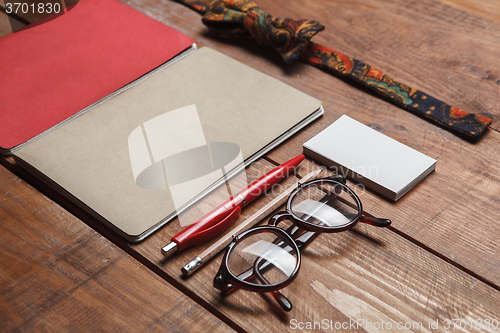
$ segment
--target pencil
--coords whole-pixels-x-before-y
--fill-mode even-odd
[[[293,184],[270,202],[251,216],[230,232],[223,236],[216,242],[199,255],[184,266],[181,270],[184,276],[188,276],[190,275],[223,249],[229,245],[233,238],[233,236],[249,229],[261,221],[265,217],[285,203],[290,193],[298,186],[299,182],[303,183],[317,177],[324,168],[320,168],[320,169],[313,171],[301,178],[300,181]]]

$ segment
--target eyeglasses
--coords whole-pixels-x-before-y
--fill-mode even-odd
[[[285,311],[291,311],[292,303],[278,291],[293,282],[299,271],[301,260],[299,249],[303,249],[308,245],[322,232],[331,233],[344,231],[353,227],[359,222],[365,223],[379,227],[386,227],[391,224],[391,220],[363,216],[361,202],[355,193],[346,185],[344,177],[335,175],[331,177],[314,180],[299,185],[290,195],[287,201],[286,210],[275,214],[269,221],[268,225],[254,228],[234,237],[225,254],[219,270],[214,280],[214,287],[220,290],[222,294],[226,295],[239,288],[256,292],[269,292]],[[285,219],[293,223],[286,231],[276,226]]]

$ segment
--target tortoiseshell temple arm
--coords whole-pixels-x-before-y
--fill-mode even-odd
[[[320,233],[308,231],[299,236],[294,238],[297,245],[301,250],[310,244]],[[385,219],[366,216],[362,216],[359,221],[368,224],[379,227],[388,227],[391,223],[390,219]],[[296,233],[300,228],[296,227],[297,229],[292,231],[292,234]]]
[[[387,219],[373,217],[367,216],[362,216],[359,220],[359,222],[365,223],[371,225],[379,227],[387,227],[391,225],[391,220]]]
[[[379,227],[387,227],[391,225],[391,220],[383,218],[379,218],[363,215],[359,218],[359,222]],[[351,217],[351,219],[354,215],[355,214],[346,214],[346,217]]]
[[[283,310],[288,312],[291,311],[292,307],[292,303],[282,294],[278,291],[272,291],[271,294],[273,297],[281,307]],[[270,284],[264,276],[260,273],[261,268],[257,267],[262,263],[267,263],[267,261],[263,262],[264,258],[258,258],[257,260],[256,258],[253,268],[254,273],[255,271],[255,277],[263,284],[265,284],[270,285]]]

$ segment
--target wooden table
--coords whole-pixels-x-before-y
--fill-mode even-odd
[[[493,0],[385,0],[260,0],[261,9],[280,17],[307,18],[321,21],[328,27],[313,40],[366,62],[399,80],[465,110],[476,113],[489,112],[495,119],[484,137],[475,143],[468,142],[336,77],[304,64],[285,65],[274,51],[259,46],[253,41],[231,41],[212,37],[196,12],[170,0],[122,0],[128,5],[195,38],[199,46],[209,46],[324,101],[325,115],[253,165],[248,171],[250,181],[277,165],[301,153],[303,144],[344,113],[409,146],[438,160],[436,171],[398,202],[392,203],[369,191],[357,192],[367,213],[393,220],[392,228],[382,229],[358,225],[353,231],[321,236],[303,253],[303,266],[295,282],[282,291],[295,305],[289,314],[276,313],[262,295],[241,290],[223,299],[211,284],[221,260],[221,254],[187,280],[181,276],[180,268],[208,245],[189,250],[164,261],[159,250],[181,228],[176,220],[141,243],[130,245],[29,175],[8,159],[1,159],[0,179],[0,331],[194,331],[293,331],[343,331],[376,332],[395,331],[418,332],[451,331],[498,331],[487,327],[486,319],[500,321],[500,248],[497,243],[500,233],[500,109],[500,3]],[[270,196],[260,199],[244,210],[241,219],[249,216],[270,200]],[[317,165],[308,159],[299,172],[299,178]],[[462,329],[454,328],[453,319],[462,320]],[[316,321],[323,326],[306,329]],[[7,32],[6,24],[0,24],[3,33]]]

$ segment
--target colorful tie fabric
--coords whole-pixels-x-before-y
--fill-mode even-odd
[[[474,140],[480,137],[492,122],[491,115],[473,114],[447,104],[423,92],[393,80],[382,72],[367,64],[326,47],[310,41],[312,37],[325,28],[321,23],[311,20],[279,19],[261,11],[256,4],[249,0],[176,0],[203,14],[202,22],[217,36],[236,37],[252,36],[260,44],[270,46],[277,50],[288,64],[300,60],[330,73],[344,76],[364,85],[395,104],[411,112],[452,132]]]

